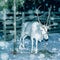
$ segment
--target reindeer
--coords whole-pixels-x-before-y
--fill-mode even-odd
[[[32,43],[31,52],[33,52],[34,48],[33,44],[34,46],[34,40],[36,40],[36,46],[35,53],[39,52],[38,51],[38,41],[40,41],[40,43],[43,39],[48,40],[48,32],[47,34],[48,30],[47,32],[48,28],[47,30],[47,24],[45,25],[42,24],[39,19],[38,15],[37,13],[38,21],[31,23],[30,27],[30,31],[26,31],[27,26],[29,26],[29,23],[24,23],[26,24],[24,30],[22,31],[23,33],[22,37],[23,43],[23,48],[24,46],[24,39],[28,36],[32,37],[31,38]],[[50,7],[49,14],[47,19],[47,23],[50,15],[51,8]],[[21,39],[20,38],[20,40],[21,40]]]
[[[50,17],[50,14],[52,6],[50,6],[49,12],[46,25],[43,25],[40,21],[37,13],[38,21],[39,22],[35,22],[32,24],[32,28],[31,31],[32,29],[31,33],[31,37],[32,45],[31,52],[33,52],[33,41],[35,38],[36,42],[36,46],[35,53],[39,52],[38,51],[38,41],[40,41],[40,43],[43,39],[48,40],[48,28],[47,24]]]

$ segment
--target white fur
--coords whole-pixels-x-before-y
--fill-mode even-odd
[[[22,37],[23,37],[23,42],[24,42],[24,40],[27,36],[30,36],[31,37],[31,41],[32,41],[32,48],[31,48],[31,53],[34,49],[33,45],[34,45],[34,39],[36,40],[36,50],[35,51],[36,51],[36,53],[38,52],[38,41],[40,41],[40,42],[43,40],[43,37],[44,39],[48,39],[47,29],[45,25],[43,25],[42,26],[38,22],[33,22],[33,23],[30,22],[29,23],[26,22],[25,25],[23,26],[23,28],[26,28],[24,30],[21,31],[23,32]],[[24,27],[24,26],[26,26]],[[24,43],[23,44],[24,45]]]

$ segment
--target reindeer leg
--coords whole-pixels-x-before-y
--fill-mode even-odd
[[[24,41],[25,37],[23,37],[23,49],[25,46],[24,45]]]
[[[24,41],[25,39],[28,35],[26,33],[23,38],[23,49],[25,46]]]
[[[38,51],[38,40],[36,40],[36,48],[35,53],[39,52]]]
[[[20,38],[20,42],[19,49],[21,49],[22,42],[21,41],[21,36]]]
[[[32,44],[31,49],[31,54],[33,51],[33,44],[34,46],[33,42],[34,44],[33,39],[32,37],[31,40]]]
[[[20,38],[20,44],[19,49],[24,48],[24,37],[22,38]]]

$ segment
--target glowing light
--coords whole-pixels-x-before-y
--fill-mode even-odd
[[[60,41],[60,38],[58,38],[58,41]]]
[[[37,14],[40,12],[37,8],[35,11],[36,15]]]
[[[57,25],[59,24],[54,22],[53,25]]]
[[[15,21],[14,23],[14,27],[16,25]]]
[[[60,12],[60,8],[58,8],[59,13]]]
[[[34,17],[35,16],[31,15],[30,14],[29,19],[33,19]]]
[[[11,35],[14,35],[14,31],[10,31]]]
[[[45,0],[42,1],[45,2]]]
[[[29,10],[28,13],[31,14],[34,12],[31,10]]]
[[[60,56],[60,53],[58,53],[58,56]]]
[[[49,19],[54,20],[54,17],[52,17]]]
[[[56,8],[56,6],[53,6],[53,8]]]
[[[7,2],[7,0],[4,1]]]
[[[48,6],[48,3],[46,3],[46,6]]]

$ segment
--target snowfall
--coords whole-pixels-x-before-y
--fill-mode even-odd
[[[6,42],[8,41],[0,41],[0,60],[60,60],[60,33],[51,33],[53,34],[49,34],[49,40],[48,41],[44,41],[44,40],[40,42],[38,42],[38,53],[34,54],[36,53],[31,53],[31,40],[29,38],[25,39],[25,43],[23,44],[25,44],[25,48],[21,48],[23,47],[19,48],[20,44],[19,37],[17,37],[17,39],[16,46],[17,44],[16,48],[17,54],[13,55],[15,54],[12,53],[14,48],[13,49],[14,44],[14,40],[10,41]],[[35,40],[34,43],[36,42]],[[45,45],[46,43],[46,47]],[[35,45],[34,44],[34,46],[35,46]]]

